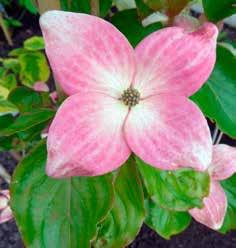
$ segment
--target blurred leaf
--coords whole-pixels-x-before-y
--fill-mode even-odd
[[[0,85],[4,87],[10,91],[14,89],[15,87],[16,89],[17,83],[16,78],[14,74],[12,73],[9,74],[0,79]]]
[[[209,184],[210,182],[208,173],[204,172],[198,172],[188,168],[184,169],[179,169],[175,171],[166,171],[157,169],[146,164],[140,159],[136,156],[138,167],[143,179],[143,181],[149,196],[157,205],[168,210],[183,211],[196,207],[203,207],[202,199],[209,194]]]
[[[162,24],[160,23],[154,23],[145,27],[143,27],[140,21],[139,22],[137,11],[134,9],[128,9],[130,10],[125,10],[117,13],[113,16],[111,20],[112,24],[116,26],[127,38],[134,48],[142,39],[151,33],[158,30],[162,28]]]
[[[6,128],[7,127],[11,124],[13,123],[14,119],[14,117],[10,114],[5,114],[7,115],[0,116],[0,129]]]
[[[0,81],[2,78],[3,77],[5,76],[7,72],[5,68],[4,67],[0,67]]]
[[[3,65],[5,68],[6,69],[10,70],[15,73],[18,74],[20,71],[20,67],[19,60],[14,58],[8,58],[3,60]]]
[[[221,20],[236,13],[236,0],[202,0],[203,5],[205,13],[210,21],[212,21],[216,22]]]
[[[173,17],[179,14],[187,5],[189,1],[190,0],[137,0],[140,2],[142,1],[147,6],[154,11],[159,11],[164,10],[169,17]]]
[[[23,48],[18,48],[11,50],[8,54],[8,56],[17,57],[22,54],[28,53],[27,52],[27,50]]]
[[[9,136],[19,132],[27,130],[42,123],[45,123],[46,121],[50,121],[53,117],[55,113],[55,112],[49,109],[42,109],[29,113],[23,114],[18,117],[13,124],[4,129],[0,131],[0,136]]]
[[[61,9],[69,11],[86,13],[89,14],[91,13],[91,9],[90,0],[79,0],[75,1],[65,0],[60,0],[61,5]],[[112,5],[112,0],[100,0],[99,3],[100,11],[100,15],[101,17],[105,17],[110,9]]]
[[[41,52],[30,52],[32,53],[22,54],[19,56],[20,66],[21,64],[20,78],[23,85],[31,87],[34,83],[38,81],[42,81],[46,82],[49,78],[50,74],[50,72],[47,61],[43,53]]]
[[[100,15],[101,17],[105,17],[109,11],[112,5],[112,0],[100,0],[100,5],[99,3],[100,9]]]
[[[29,88],[23,87],[18,87],[10,93],[8,97],[8,100],[15,104],[18,108],[21,113],[28,112],[29,112],[35,109],[42,107],[42,99],[39,93],[38,93],[34,91]]]
[[[236,106],[236,67],[236,57],[226,48],[218,45],[217,52],[217,61],[213,72],[207,82],[203,86],[196,94],[191,97],[192,100],[197,103],[206,116],[215,121],[220,129],[225,133],[232,137],[236,137],[236,116],[235,112]]]
[[[119,170],[114,185],[115,193],[115,197],[112,209],[98,227],[98,233],[97,238],[94,243],[92,247],[99,248],[124,247],[128,245],[135,237],[139,231],[142,225],[145,215],[143,194],[142,187],[138,172],[133,158],[130,158]]]
[[[138,14],[140,17],[142,19],[146,17],[152,13],[154,12],[149,6],[145,4],[143,0],[135,0],[136,6],[137,6]]]
[[[17,167],[14,173],[10,187],[11,193],[11,206],[17,223],[25,244],[28,247],[43,247],[70,248],[75,247],[90,248],[90,241],[95,237],[97,224],[104,218],[111,207],[114,195],[112,184],[112,176],[109,174],[97,177],[74,177],[66,179],[53,179],[45,175],[45,166],[47,154],[45,142],[41,142]]]
[[[0,100],[3,99],[7,99],[8,93],[9,95],[9,90],[0,84]]]
[[[43,38],[39,36],[34,36],[24,41],[24,47],[26,50],[33,51],[43,50],[45,47]]]
[[[19,0],[19,4],[24,7],[30,12],[33,14],[37,14],[38,12],[38,11],[35,4],[33,3],[36,3],[32,0]]]
[[[151,200],[145,200],[145,204],[147,212],[147,216],[145,222],[148,226],[158,233],[161,236],[166,239],[170,239],[173,235],[179,234],[187,228],[191,222],[191,216],[187,213],[189,212],[180,212],[164,209],[160,207]]]
[[[1,100],[0,98],[0,115],[4,114],[13,113],[17,113],[18,111],[17,107],[12,103],[6,100]]]
[[[8,17],[8,18],[4,20],[6,25],[6,26],[11,27],[21,27],[22,25],[22,24],[19,20],[11,18]]]
[[[226,192],[228,204],[227,211],[224,221],[223,225],[220,230],[220,232],[225,233],[230,231],[231,230],[236,230],[236,174],[233,175],[233,176],[228,179],[221,182],[221,184],[223,187],[225,192]]]

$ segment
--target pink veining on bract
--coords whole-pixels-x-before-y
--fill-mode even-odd
[[[80,175],[89,176],[100,175],[114,170],[123,164],[132,152],[154,167],[165,169],[175,169],[180,166],[194,168],[198,170],[205,170],[211,161],[212,149],[210,133],[206,120],[198,107],[187,98],[199,89],[209,76],[215,64],[217,28],[214,24],[207,23],[194,32],[188,33],[182,28],[178,27],[165,28],[146,37],[134,50],[125,37],[111,24],[95,16],[58,11],[51,11],[46,13],[41,17],[40,22],[46,45],[46,52],[56,79],[62,88],[69,96],[59,109],[49,131],[47,144],[48,154],[46,171],[49,176],[56,177],[64,177]],[[126,105],[120,100],[123,92],[131,87],[135,89],[140,93],[140,99],[137,105],[131,107]]]

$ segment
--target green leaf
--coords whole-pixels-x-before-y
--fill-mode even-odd
[[[21,66],[20,77],[22,84],[26,86],[31,87],[33,86],[35,82],[40,81],[46,82],[49,78],[50,74],[50,72],[47,61],[44,54],[41,52],[30,52],[26,54],[21,54],[19,57],[19,61]]]
[[[0,98],[0,115],[4,114],[13,113],[17,113],[18,111],[17,107],[12,103],[6,100],[1,100]]]
[[[27,130],[39,124],[43,123],[52,119],[55,113],[55,112],[49,109],[40,109],[30,113],[23,114],[18,117],[13,124],[4,129],[0,131],[0,136],[9,136],[19,132]]]
[[[0,84],[0,100],[7,99],[8,93],[9,95],[9,90],[8,89],[4,87]]]
[[[80,247],[85,248],[90,247],[90,242],[94,237],[96,233],[96,225],[104,218],[111,207],[113,196],[112,177],[110,174],[98,177],[77,177],[66,179],[53,179],[45,176],[46,148],[44,142],[38,145],[17,167],[14,173],[10,187],[11,193],[11,206],[18,226],[23,238],[25,244],[28,248],[43,247],[71,248],[76,247]]]
[[[43,50],[45,47],[44,41],[42,37],[40,36],[34,36],[24,41],[24,48],[29,51],[34,51]]]
[[[158,29],[162,28],[162,24],[160,23],[154,23],[145,27],[144,28],[139,20],[137,12],[135,9],[128,9],[130,10],[125,10],[117,13],[113,16],[111,20],[112,24],[116,26],[127,38],[131,44],[135,47],[142,39],[151,33],[158,30]]]
[[[146,164],[140,159],[136,157],[137,164],[142,177],[149,196],[156,204],[163,208],[171,210],[180,211],[185,211],[192,208],[197,207],[203,207],[202,199],[209,194],[209,185],[210,181],[209,176],[206,172],[197,172],[191,169],[186,168],[173,171],[167,171],[159,170]]]
[[[142,1],[151,9],[154,11],[157,11],[164,10],[169,17],[173,17],[179,14],[187,5],[189,1],[190,0],[138,0],[139,2]]]
[[[0,129],[6,128],[7,127],[11,124],[13,123],[14,119],[14,117],[10,114],[5,114],[7,115],[0,116]]]
[[[27,53],[27,50],[23,48],[18,48],[11,50],[8,54],[8,56],[14,57],[18,57],[19,55]]]
[[[12,73],[11,73],[7,75],[1,79],[0,80],[0,85],[4,87],[10,91],[14,89],[14,87],[15,89],[17,85],[17,81],[15,75]]]
[[[34,91],[29,88],[23,87],[18,87],[10,93],[8,97],[8,100],[15,104],[18,108],[21,113],[28,112],[30,112],[35,109],[42,107],[42,99],[39,93],[38,93]]]
[[[100,9],[100,15],[101,17],[105,17],[110,9],[112,5],[112,0],[100,0],[99,3],[100,1],[99,5]]]
[[[180,233],[186,229],[189,225],[191,222],[191,216],[186,212],[181,212],[168,210],[160,207],[151,200],[145,200],[145,204],[147,211],[147,216],[145,222],[148,226],[158,233],[161,236],[166,239],[170,239],[172,235],[175,235]]]
[[[38,11],[34,3],[34,1],[30,0],[19,0],[19,4],[24,7],[30,12],[33,14],[37,14],[38,12]]]
[[[135,237],[139,231],[142,225],[145,215],[143,194],[142,187],[137,169],[134,161],[131,157],[120,169],[116,178],[114,185],[115,193],[115,197],[112,209],[111,210],[103,222],[99,226],[97,239],[94,243],[94,247],[99,248],[124,247],[130,243]]]
[[[228,204],[227,211],[224,221],[223,225],[220,230],[220,232],[225,233],[230,231],[231,230],[236,230],[236,174],[233,175],[233,176],[228,179],[221,182],[221,184],[223,187],[225,192],[226,192]]]
[[[209,79],[197,93],[190,98],[195,101],[207,117],[215,121],[220,129],[222,131],[232,137],[236,137],[236,116],[235,112],[236,106],[236,69],[236,59],[230,51],[224,47],[218,46],[217,51],[217,61],[213,72]]]
[[[8,58],[3,60],[3,64],[4,68],[10,70],[15,73],[18,74],[20,71],[20,67],[19,60],[14,58]]]
[[[138,14],[140,17],[142,19],[146,17],[152,13],[153,13],[153,11],[149,6],[145,4],[143,0],[135,0],[136,6],[137,6]]]
[[[22,23],[18,20],[13,18],[9,18],[9,17],[4,20],[4,21],[7,27],[21,27],[22,25]]]
[[[91,10],[90,5],[90,0],[80,0],[74,1],[64,0],[60,0],[60,2],[62,10],[77,12],[80,12],[89,14]]]
[[[212,21],[216,22],[221,20],[236,13],[236,8],[235,3],[236,5],[236,0],[204,0],[202,1],[205,13],[210,21]]]

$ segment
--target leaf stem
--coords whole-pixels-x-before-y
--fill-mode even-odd
[[[215,143],[216,145],[219,144],[222,138],[224,133],[222,132],[221,131]]]
[[[212,143],[214,144],[218,135],[219,130],[216,125],[215,127],[212,138]]]
[[[99,0],[90,0],[91,12],[92,15],[99,16],[100,12]]]
[[[3,16],[0,12],[0,25],[4,34],[5,37],[7,41],[10,46],[13,46],[13,41],[12,41],[10,33],[7,27],[4,22]]]
[[[2,177],[9,185],[11,181],[11,176],[10,175],[6,170],[2,164],[0,164],[0,177]]]

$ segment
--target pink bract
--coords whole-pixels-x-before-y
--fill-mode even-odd
[[[213,158],[211,164],[208,169],[211,179],[211,183],[209,196],[203,199],[204,207],[201,209],[195,208],[190,210],[189,213],[199,222],[215,230],[220,229],[223,223],[227,208],[227,199],[224,191],[219,182],[219,180],[223,180],[233,175],[236,171],[236,148],[231,147],[227,145],[222,144],[213,146]]]
[[[205,170],[211,161],[212,149],[210,134],[205,118],[196,105],[186,98],[191,95],[199,89],[209,76],[214,66],[216,54],[215,50],[218,31],[215,25],[207,23],[195,32],[189,33],[182,28],[177,27],[165,28],[146,37],[134,50],[123,35],[114,26],[104,20],[94,16],[60,11],[51,11],[46,13],[41,17],[40,22],[46,45],[46,51],[56,80],[69,96],[59,109],[49,131],[47,146],[48,154],[46,171],[49,176],[56,177],[64,177],[81,175],[86,176],[100,175],[111,171],[122,165],[133,152],[146,162],[157,168],[168,169],[175,169],[181,166],[194,168],[198,170]],[[137,90],[140,94],[138,104],[125,105],[122,95],[129,88]]]

